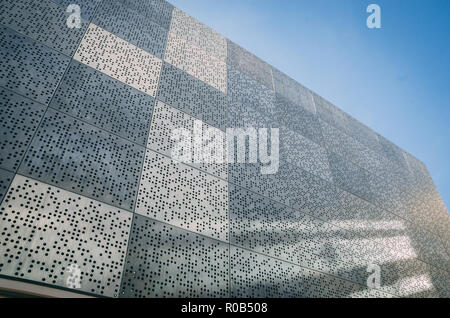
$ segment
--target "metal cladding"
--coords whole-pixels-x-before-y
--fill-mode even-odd
[[[450,297],[450,216],[424,164],[296,81],[163,0],[3,0],[0,11],[0,213],[0,276],[107,297]],[[191,132],[199,120],[203,129],[211,129],[224,138],[228,127],[280,128],[279,168],[276,174],[260,174],[261,163],[178,163],[171,158],[173,129],[182,128]],[[82,8],[79,28],[69,28],[66,21],[72,14],[65,9],[72,3]],[[373,267],[379,267],[381,284],[368,286]],[[72,268],[79,268],[79,287],[69,283]]]

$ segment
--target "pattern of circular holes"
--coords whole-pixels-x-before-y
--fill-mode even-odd
[[[74,60],[73,59],[50,105],[53,108],[66,113],[142,145],[146,145],[154,102],[154,98]]]
[[[48,104],[55,91],[60,80],[70,60],[70,58],[63,55],[11,30],[11,29],[0,25],[0,86],[10,89],[44,104]]]
[[[98,5],[102,0],[51,0],[54,2],[58,4],[63,8],[65,9],[71,4],[76,4],[80,6],[82,19],[91,20],[92,17]]]
[[[183,71],[165,62],[162,69],[157,98],[166,104],[181,110],[190,115],[202,120],[215,127],[224,129],[226,118],[226,95],[220,91],[202,81],[197,79]]]
[[[66,22],[70,14],[63,8],[48,0],[6,0],[2,2],[2,9],[0,12],[0,21],[5,25],[17,31],[34,39],[39,42],[68,56],[72,56],[76,49],[88,25],[87,21],[81,20],[81,28],[68,28]]]
[[[156,93],[158,85],[158,80],[162,64],[162,61],[158,58],[94,24],[90,24],[87,31],[76,52],[74,58],[80,62],[96,69],[116,79],[148,94],[154,97]]]
[[[0,208],[0,228],[2,239],[0,246],[0,274],[66,287],[67,269],[72,263],[78,265],[81,271],[81,290],[91,293],[114,297],[118,295],[132,217],[130,213],[78,195],[17,175],[14,180]]]
[[[14,172],[18,167],[45,111],[45,106],[4,89],[0,87],[0,134],[2,138],[0,142],[0,167]]]
[[[361,291],[362,287],[359,285],[288,263],[252,252],[238,248],[232,246],[230,262],[231,266],[231,275],[232,297],[273,298],[282,297],[286,298],[293,297],[297,298],[304,297],[351,297],[353,293]]]
[[[121,297],[229,297],[229,249],[228,244],[194,234],[141,216],[135,215],[131,232],[128,251],[121,289]]]
[[[191,132],[191,145],[195,145],[193,140],[194,126],[196,119],[182,112],[157,100],[156,104],[150,130],[147,147],[158,152],[172,157],[172,152],[175,142],[172,138],[174,129],[185,129]],[[228,179],[228,163],[219,164],[221,163],[186,163],[223,179]],[[223,145],[225,146],[225,133],[206,124],[202,123],[203,132],[209,129],[214,129],[215,133],[219,137],[215,140],[219,139],[223,140]],[[225,159],[225,149],[224,150],[224,161]]]
[[[20,168],[20,173],[50,184],[75,192],[130,211],[133,209],[138,188],[140,171],[144,154],[144,148],[68,116],[49,108],[41,124]]]
[[[136,207],[136,213],[156,219],[189,230],[224,241],[228,241],[228,183],[205,173],[180,163],[174,162],[169,158],[147,150],[147,154],[144,162],[142,175]]]
[[[93,23],[118,36],[144,50],[161,59],[163,58],[168,31],[149,19],[139,14],[118,1],[103,1],[97,11]]]

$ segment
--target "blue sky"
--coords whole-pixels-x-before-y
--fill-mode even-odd
[[[450,0],[444,0],[260,0],[168,0],[173,4],[311,89],[421,160],[426,164],[447,206],[450,207],[450,90]],[[366,24],[366,7],[373,2],[381,7],[382,29],[367,29]]]

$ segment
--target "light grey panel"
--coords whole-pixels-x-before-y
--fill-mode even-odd
[[[168,158],[148,149],[143,168],[136,208],[136,213],[214,238],[224,241],[228,241],[228,183],[222,180],[183,164],[175,162]]]
[[[22,174],[39,180],[124,209],[133,210],[138,189],[140,172],[144,155],[144,148],[128,141],[49,108],[31,144],[19,170]]]
[[[43,105],[7,90],[0,88],[0,133],[2,137],[0,144],[1,153],[0,154],[0,167],[14,172],[18,167],[37,128],[45,112],[46,107]]]
[[[163,297],[168,298],[207,297],[229,297],[229,248],[228,244],[198,235],[194,233],[152,220],[136,214],[133,223],[121,292],[121,297]]]
[[[0,274],[69,288],[68,280],[70,276],[69,267],[75,265],[79,266],[81,291],[112,297],[118,297],[132,217],[131,213],[25,177],[17,175],[14,180],[7,195],[0,208],[1,229],[3,238],[0,247]]]
[[[30,37],[38,42],[69,56],[73,55],[88,25],[87,21],[82,19],[80,22],[80,28],[69,28],[67,24],[70,14],[62,7],[48,0],[3,0],[0,12],[0,23],[13,29],[20,33]]]

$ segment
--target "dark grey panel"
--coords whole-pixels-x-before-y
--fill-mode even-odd
[[[119,0],[120,3],[124,4],[130,8],[135,14],[139,14],[150,20],[155,22],[166,29],[169,29],[172,17],[172,12],[174,8],[171,4],[166,1],[162,0]]]
[[[351,162],[346,160],[340,156],[330,151],[328,155],[329,158],[330,166],[335,184],[343,189],[352,193],[370,202],[373,202],[373,193],[370,187],[371,177],[369,173],[365,170],[356,165]]]
[[[14,173],[1,169],[0,170],[0,203],[3,201],[4,197],[8,190],[9,186],[13,179],[14,175]]]
[[[68,282],[70,275],[69,268],[75,265],[79,267],[80,290],[96,294],[113,297],[118,296],[132,218],[131,213],[25,177],[17,174],[0,209],[1,230],[3,239],[0,248],[0,274],[71,288]]]
[[[81,20],[81,28],[69,28],[66,22],[70,14],[63,8],[48,0],[6,0],[2,2],[2,7],[0,11],[0,23],[13,29],[20,33],[30,37],[41,43],[69,56],[74,54],[81,39],[88,25],[87,21]]]
[[[45,112],[46,107],[36,102],[16,94],[10,91],[0,88],[0,133],[2,137],[0,144],[0,167],[14,172],[18,167],[33,136]]]
[[[50,108],[47,113],[19,169],[20,173],[42,181],[98,200],[124,209],[133,210],[138,189],[139,179],[144,153],[144,148],[78,120],[58,112]]]
[[[102,0],[51,0],[54,2],[60,5],[61,7],[66,8],[71,4],[76,4],[80,6],[82,19],[83,18],[90,21],[91,20],[98,5]]]
[[[252,54],[233,42],[227,39],[227,64],[228,64],[249,75],[256,79],[259,83],[263,84],[268,88],[273,90],[272,71],[270,65],[261,60]]]
[[[191,76],[185,72],[167,63],[164,63],[160,79],[157,98],[170,106],[177,108],[196,118],[201,119],[215,127],[223,128],[226,117],[225,108],[226,110],[226,95],[209,85]]]
[[[241,103],[247,107],[251,107],[260,112],[272,117],[275,111],[275,95],[274,91],[261,84],[251,77],[252,76],[247,75],[228,65],[227,70],[228,83],[227,84],[227,94],[232,101],[236,101]]]
[[[167,40],[168,30],[160,26],[156,23],[137,13],[127,6],[119,1],[103,1],[100,5],[94,18],[93,23],[137,46],[143,49],[161,59],[164,57],[165,46]]]
[[[150,96],[91,68],[74,60],[73,59],[50,105],[51,107],[123,137],[145,146],[146,145],[155,99]]]
[[[338,108],[322,97],[314,93],[312,93],[315,105],[317,114],[318,114],[319,118],[331,125],[332,125],[347,133],[351,133],[350,126],[348,122],[348,115],[346,114]]]
[[[281,125],[286,127],[291,130],[297,132],[315,142],[319,144],[323,144],[323,140],[320,122],[316,115],[305,109],[305,108],[291,102],[283,96],[276,94],[275,113],[275,118],[279,123]]]
[[[38,101],[44,104],[48,104],[69,62],[70,58],[63,55],[40,44],[5,27],[0,26],[0,85]]]
[[[274,68],[272,68],[274,85],[276,93],[277,93],[284,97],[299,107],[302,107],[312,113],[316,113],[316,109],[313,98],[312,93],[306,88],[289,77],[285,74]]]
[[[229,297],[229,248],[228,244],[217,241],[137,215],[135,215],[132,227],[128,252],[121,291],[121,297],[164,297],[168,298],[183,297]]]
[[[372,130],[352,117],[347,114],[347,121],[349,128],[350,135],[357,140],[366,146],[375,151],[380,152],[381,150],[381,146],[378,139],[378,135]]]

